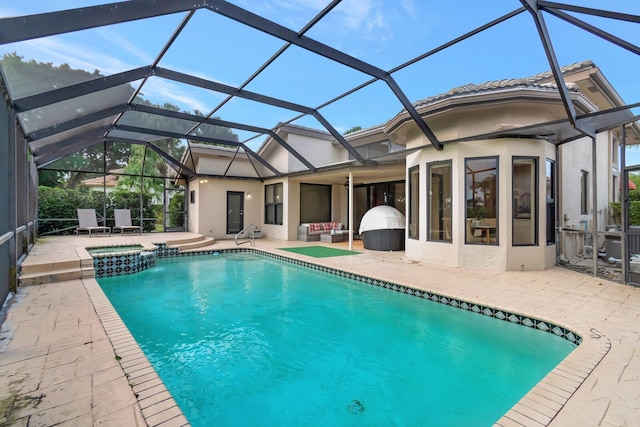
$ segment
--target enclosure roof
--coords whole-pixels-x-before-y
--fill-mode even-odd
[[[637,26],[640,22],[640,6],[634,2],[607,2],[608,10],[537,0],[513,0],[502,2],[477,2],[462,0],[434,5],[416,1],[375,3],[352,0],[315,2],[267,0],[263,2],[208,0],[143,0],[103,3],[98,0],[75,0],[76,9],[59,10],[59,2],[17,2],[0,10],[0,48],[4,55],[0,68],[3,88],[38,168],[101,143],[137,145],[152,151],[186,179],[197,174],[194,164],[184,164],[192,143],[224,147],[251,161],[251,168],[233,168],[234,157],[214,175],[242,174],[261,179],[287,174],[270,163],[261,146],[267,142],[281,146],[309,172],[323,166],[308,150],[293,147],[277,133],[284,126],[326,134],[347,151],[350,159],[365,166],[381,161],[349,144],[401,111],[415,125],[434,149],[447,149],[421,117],[420,107],[444,98],[526,86],[558,92],[567,118],[520,129],[509,129],[508,135],[539,136],[558,144],[636,121],[638,104],[625,104],[622,97],[640,102],[640,89],[629,81],[629,70],[638,69]],[[569,94],[579,90],[561,76],[593,68],[595,63],[608,73],[603,85],[617,88],[601,96],[612,98],[612,109],[579,116]],[[392,151],[384,160],[403,158]],[[169,150],[163,141],[178,141]],[[589,98],[588,88],[578,88]]]

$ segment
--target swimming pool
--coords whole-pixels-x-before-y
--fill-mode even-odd
[[[576,346],[565,340],[550,334],[374,286],[257,255],[243,253],[161,260],[157,267],[134,275],[99,279],[102,288],[193,425],[491,425]]]

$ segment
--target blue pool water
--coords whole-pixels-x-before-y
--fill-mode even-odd
[[[98,279],[100,284],[193,426],[413,426],[492,425],[576,346],[554,335],[348,279],[253,254],[239,253],[160,260],[155,268],[132,275]]]

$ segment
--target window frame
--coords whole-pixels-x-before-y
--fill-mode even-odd
[[[580,208],[580,215],[589,215],[589,172],[581,169],[580,184],[581,193]]]
[[[513,197],[515,194],[515,166],[517,161],[522,160],[529,160],[533,161],[533,187],[530,192],[531,193],[530,198],[533,202],[533,209],[530,209],[530,218],[533,228],[533,234],[534,238],[532,243],[515,243],[516,227],[516,220],[524,218],[517,218],[517,209],[514,202],[512,205],[512,247],[533,246],[539,246],[539,199],[538,195],[539,191],[539,156],[512,156],[512,175],[511,179],[512,193]]]
[[[264,225],[283,225],[283,182],[278,182],[280,183],[265,184],[264,189]],[[269,191],[273,188],[273,202],[269,202]],[[273,222],[270,222],[269,218],[269,214],[272,209],[273,213]],[[275,201],[280,194],[280,202]],[[278,214],[280,214],[279,222],[278,219]],[[278,189],[281,191],[278,193]]]
[[[499,201],[500,193],[499,189],[500,181],[500,155],[496,155],[492,156],[464,157],[464,207],[465,235],[465,245],[499,246],[500,237],[499,216],[500,218],[499,210],[500,206]],[[495,242],[483,242],[482,239],[479,241],[469,241],[467,232],[466,231],[469,211],[466,194],[467,190],[467,173],[469,162],[483,160],[493,160],[495,163],[495,192],[494,196],[495,212],[495,219],[496,223],[495,228]]]
[[[299,207],[300,223],[318,222],[329,222],[333,219],[331,218],[333,209],[332,207],[333,189],[332,185],[328,184],[304,183],[300,182],[300,205]],[[326,200],[320,202],[321,206],[315,206],[315,210],[321,209],[324,216],[321,220],[320,218],[314,219],[309,217],[304,209],[303,210],[305,195],[304,197],[305,190],[308,190],[312,188],[318,189],[325,193],[322,195],[326,196]]]
[[[556,201],[557,188],[556,187],[556,161],[548,158],[547,157],[545,165],[545,172],[547,189],[545,190],[546,208],[546,237],[547,245],[552,245],[556,244],[556,228],[557,224]]]
[[[420,165],[411,167],[408,171],[409,195],[409,200],[407,214],[409,229],[407,234],[409,239],[419,240],[420,236],[420,207],[419,209],[420,201]],[[412,226],[415,226],[415,232],[412,232]],[[411,178],[415,175],[415,179]]]
[[[426,200],[427,204],[426,227],[427,241],[431,242],[452,243],[453,241],[453,230],[451,226],[451,216],[453,212],[453,187],[452,183],[453,177],[453,163],[451,158],[447,160],[444,160],[427,163],[426,168],[426,193],[427,197]],[[451,201],[449,208],[450,213],[449,238],[446,238],[446,231],[443,219],[445,217],[440,218],[442,221],[442,229],[437,230],[437,232],[442,234],[443,238],[432,238],[431,220],[432,196],[432,170],[437,167],[449,167],[449,174],[448,178],[450,183],[450,188],[449,197]],[[441,205],[439,211],[443,209]]]

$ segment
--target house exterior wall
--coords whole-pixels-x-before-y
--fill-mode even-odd
[[[186,203],[187,219],[187,231],[197,233],[199,233],[199,222],[200,218],[199,211],[199,201],[201,197],[201,193],[202,189],[200,187],[199,179],[193,179],[188,182],[188,191]],[[191,204],[191,192],[193,191],[194,200]]]
[[[342,146],[333,145],[332,141],[318,139],[308,136],[289,133],[287,142],[294,149],[316,167],[327,165],[342,161],[348,160],[348,154]],[[308,168],[292,155],[289,155],[288,173],[307,169]]]
[[[289,152],[279,145],[275,143],[271,143],[271,145],[265,149],[262,155],[266,162],[267,162],[278,171],[285,173],[288,171],[288,162]]]
[[[563,219],[563,226],[570,228],[584,228],[585,224],[591,224],[593,217],[592,213],[594,208],[598,213],[598,230],[604,230],[608,220],[606,215],[612,186],[611,137],[609,131],[596,135],[596,166],[597,184],[596,188],[597,196],[597,202],[593,202],[593,156],[592,139],[584,138],[561,146],[562,171],[561,184],[562,202],[560,214]],[[580,209],[581,191],[581,171],[589,172],[588,193],[588,210],[586,214],[582,214]]]
[[[252,223],[260,227],[263,216],[263,188],[262,183],[256,181],[207,178],[207,183],[200,183],[199,179],[194,179],[189,182],[189,188],[196,191],[195,203],[188,203],[189,225],[188,230],[218,239],[233,239],[236,234],[226,234],[227,208],[227,191],[244,192],[244,227]]]
[[[555,87],[526,82],[513,85],[496,83],[496,90],[481,90],[448,97],[430,99],[416,103],[416,107],[438,139],[445,142],[443,151],[435,150],[422,132],[406,113],[401,113],[383,125],[348,137],[355,147],[386,139],[409,149],[420,149],[407,155],[404,167],[406,184],[410,168],[418,168],[420,175],[420,196],[418,214],[419,236],[406,239],[406,257],[436,265],[497,270],[542,270],[555,265],[557,255],[563,248],[562,233],[551,243],[547,243],[547,160],[554,161],[556,186],[555,205],[559,213],[561,227],[587,228],[596,211],[598,230],[604,230],[607,223],[608,202],[615,199],[614,177],[619,175],[612,131],[597,135],[594,154],[590,137],[586,137],[557,147],[542,137],[506,137],[513,128],[522,136],[524,127],[566,119],[566,110]],[[348,195],[342,184],[337,183],[338,169],[329,168],[316,174],[267,179],[259,184],[258,218],[250,221],[260,225],[265,237],[295,241],[300,220],[300,183],[306,179],[315,184],[332,184],[331,201],[331,219],[349,226]],[[293,126],[284,126],[278,130],[279,136],[316,167],[348,160],[348,152],[332,141],[332,137],[324,132]],[[475,194],[480,205],[497,197],[496,212],[491,212],[488,223],[470,225],[467,219],[466,159],[488,157],[497,158],[497,187],[490,178],[483,184],[478,179]],[[428,206],[427,171],[429,163],[450,161],[452,178],[439,188],[451,188],[452,210],[442,201],[438,229],[433,238],[451,235],[451,242],[428,241],[428,210]],[[272,138],[259,151],[266,161],[285,174],[305,170],[305,166]],[[283,225],[264,224],[264,185],[283,182]],[[606,97],[588,98],[572,86],[569,95],[579,114],[610,108]],[[581,171],[589,172],[589,179],[586,194],[589,206],[585,214],[580,211]],[[203,214],[210,208],[198,197],[199,233],[209,233]],[[450,141],[499,131],[502,137],[496,139],[446,143]],[[378,179],[380,175],[367,175],[366,166],[361,164],[353,169],[363,183]],[[575,76],[591,94],[592,85],[599,86],[598,79],[591,79],[591,73]],[[535,203],[528,204],[533,178],[536,186]],[[525,159],[535,159],[537,168],[535,176],[530,173],[532,164]],[[529,211],[535,212],[535,228],[530,228]],[[389,163],[397,173],[401,163]],[[473,231],[485,230],[481,240]],[[349,173],[351,166],[344,166],[343,173]],[[224,226],[224,213],[217,221]],[[225,180],[226,191],[233,181]],[[593,184],[598,197],[593,201]],[[543,135],[552,130],[539,128]],[[225,201],[221,193],[217,205]],[[524,160],[514,166],[515,158]],[[525,246],[534,235],[535,241]],[[446,174],[449,167],[440,168]],[[494,223],[497,230],[490,230]]]
[[[348,223],[348,202],[347,198],[348,196],[345,190],[343,185],[332,185],[332,208],[331,217],[332,221],[339,222],[343,224],[343,228],[347,229]]]
[[[291,132],[285,132],[282,136],[290,147],[313,165],[317,167],[348,160],[348,154],[342,146],[338,146],[333,143],[331,138],[320,134],[316,137],[305,134],[298,134]],[[275,141],[270,141],[268,147],[264,148],[261,154],[265,160],[278,170],[284,173],[290,173],[302,171],[306,171],[308,168],[287,150]]]
[[[504,270],[542,270],[555,265],[555,245],[546,245],[546,182],[545,167],[547,158],[555,161],[555,149],[553,145],[541,140],[507,139],[468,142],[447,145],[443,151],[424,149],[407,157],[406,170],[418,165],[420,172],[419,239],[407,239],[406,256],[432,264],[439,264],[457,267]],[[465,244],[466,222],[465,159],[485,156],[498,156],[498,240],[497,245],[489,244]],[[513,219],[512,188],[512,163],[514,157],[530,157],[538,159],[538,171],[537,236],[538,244],[530,246],[513,246]],[[450,160],[452,165],[452,195],[451,242],[427,241],[427,164],[446,160]]]
[[[283,218],[283,224],[280,238],[284,240],[297,240],[297,228],[300,223],[300,182],[293,180],[287,180],[285,195],[285,218]]]
[[[261,231],[262,236],[280,240],[297,240],[297,228],[300,223],[300,181],[287,178],[275,178],[262,183],[257,181],[207,178],[208,183],[201,183],[199,179],[194,179],[189,182],[189,191],[195,191],[195,198],[194,203],[187,203],[188,217],[188,231],[198,233],[218,239],[229,239],[235,236],[226,234],[226,199],[227,191],[244,191],[245,195],[244,226],[254,223]],[[283,225],[264,224],[264,201],[265,185],[283,183]],[[332,220],[347,224],[346,193],[341,185],[332,185]]]
[[[230,157],[200,157],[197,166],[198,173],[206,175],[209,174],[218,174],[220,170],[225,170],[228,168],[232,158]],[[243,162],[233,162],[234,168],[236,168],[236,176],[251,176],[254,172],[251,165],[245,161]]]

